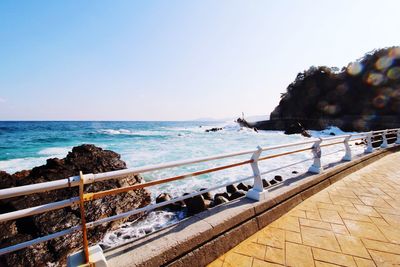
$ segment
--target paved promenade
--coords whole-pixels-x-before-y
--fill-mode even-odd
[[[209,265],[214,267],[221,266],[345,266],[400,266],[400,152],[387,156],[346,177],[304,201],[282,217],[247,239]]]

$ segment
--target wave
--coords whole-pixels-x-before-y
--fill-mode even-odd
[[[46,163],[47,157],[29,157],[25,158],[22,158],[12,159],[0,161],[0,170],[2,170],[12,174],[19,171],[24,170],[31,169],[34,167],[42,165]]]
[[[72,149],[69,147],[49,147],[51,148],[46,148],[39,151],[38,153],[39,155],[50,156],[64,156]]]
[[[166,132],[154,131],[149,131],[143,130],[139,131],[135,131],[124,129],[117,129],[119,130],[111,129],[102,129],[97,132],[99,133],[109,135],[123,135],[141,137],[146,137],[151,136],[155,137],[158,136],[162,136],[171,135]]]

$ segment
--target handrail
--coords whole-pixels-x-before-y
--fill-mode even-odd
[[[320,148],[341,144],[345,144],[346,150],[346,155],[351,158],[351,152],[347,142],[367,139],[367,145],[369,146],[373,143],[382,141],[371,141],[371,137],[382,136],[385,141],[397,138],[395,145],[400,144],[400,128],[377,131],[342,135],[332,137],[322,138],[273,146],[269,146],[251,150],[247,150],[204,157],[146,166],[96,174],[87,174],[79,176],[74,176],[64,179],[10,188],[0,190],[0,199],[5,199],[24,195],[80,186],[80,196],[11,212],[0,214],[0,222],[4,222],[34,215],[74,205],[80,203],[82,215],[84,217],[83,203],[106,196],[148,187],[169,182],[183,179],[249,164],[258,166],[258,161],[265,160],[307,151],[313,151],[315,161],[317,157],[321,157]],[[216,160],[231,158],[249,154],[253,155],[251,159],[171,177],[120,188],[91,193],[83,193],[83,185],[111,179],[119,179],[142,173]],[[195,192],[160,203],[154,204],[141,208],[132,210],[95,221],[85,223],[84,220],[82,225],[72,227],[68,229],[42,237],[4,248],[0,249],[0,255],[6,254],[29,246],[50,240],[76,231],[86,230],[86,228],[92,228],[98,225],[123,218],[136,214],[149,211],[224,187],[230,184],[253,179],[255,184],[257,179],[261,179],[261,175],[266,173],[264,172],[240,179],[234,182],[229,182],[200,191]],[[312,146],[303,147],[298,149],[286,151],[259,157],[260,152],[271,151],[299,146],[312,145]],[[397,137],[387,137],[388,134],[394,134],[397,133]],[[368,147],[366,153],[370,151],[373,147]],[[86,237],[85,231],[83,237],[84,241]],[[84,246],[87,252],[87,243]],[[334,141],[339,139],[344,139],[340,141]]]

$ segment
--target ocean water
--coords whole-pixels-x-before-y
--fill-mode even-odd
[[[250,149],[254,149],[258,146],[270,146],[309,139],[300,135],[287,135],[277,131],[262,131],[256,132],[250,129],[242,128],[233,122],[203,122],[199,121],[179,122],[94,122],[0,122],[0,169],[12,173],[44,164],[47,158],[56,157],[63,158],[75,146],[86,143],[92,144],[118,152],[129,167],[134,167],[213,155],[221,153]],[[185,193],[222,184],[252,175],[251,169],[249,165],[234,168],[149,188],[153,198],[165,191],[175,197],[180,196]],[[103,243],[104,247],[112,246],[140,236],[182,219],[186,214],[158,211],[149,214],[146,218],[135,222],[128,222],[115,232],[107,234]],[[312,162],[312,153],[306,152],[260,162],[261,173],[275,170],[262,176],[268,180],[280,174],[285,179],[295,176],[292,172],[305,173]],[[245,156],[146,173],[143,175],[146,181],[159,179],[234,162],[245,159],[249,159],[250,155]],[[325,167],[339,162],[344,154],[344,149],[343,145],[322,148],[323,157],[322,162]],[[313,137],[329,136],[331,132],[338,134],[345,134],[336,128],[332,128],[319,132],[312,132]],[[359,154],[363,152],[363,147],[352,145],[353,154]],[[211,127],[222,127],[223,131],[213,132],[204,132]],[[264,154],[279,152],[275,150]],[[293,165],[287,168],[279,169],[288,165]]]

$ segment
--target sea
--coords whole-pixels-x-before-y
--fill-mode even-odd
[[[8,121],[0,122],[0,169],[9,173],[13,173],[45,164],[47,159],[56,157],[61,158],[65,157],[72,147],[84,144],[92,144],[121,154],[121,159],[127,163],[128,168],[139,167],[179,160],[183,160],[237,151],[255,149],[259,146],[266,147],[310,139],[299,134],[287,135],[279,131],[255,131],[251,129],[241,127],[231,119],[227,121],[66,121]],[[178,197],[186,193],[190,193],[203,188],[208,188],[251,176],[253,171],[249,165],[215,172],[149,188],[153,201],[161,193],[168,193],[173,197]],[[140,220],[124,223],[121,228],[106,235],[102,243],[103,247],[108,248],[140,237],[181,220],[186,216],[184,212],[171,212],[158,210],[150,213]],[[260,162],[260,169],[264,178],[268,180],[273,179],[275,175],[280,175],[285,179],[307,172],[308,167],[312,164],[312,155],[309,151],[281,157]],[[224,164],[237,162],[244,159],[249,159],[251,155],[246,155],[238,157],[167,169],[142,174],[145,180],[150,181],[219,166]],[[332,166],[339,163],[344,154],[343,144],[322,148],[322,162],[325,168]],[[316,138],[344,134],[339,128],[331,127],[321,131],[311,131],[311,135]],[[364,147],[352,144],[353,154],[362,154]],[[205,132],[212,128],[223,128],[215,132]],[[278,152],[283,150],[265,151],[265,155]],[[248,184],[253,183],[250,178]]]

